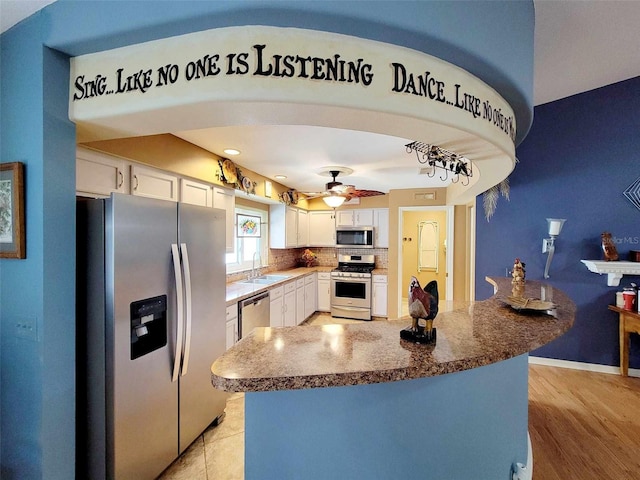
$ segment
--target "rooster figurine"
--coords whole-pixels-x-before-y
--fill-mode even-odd
[[[438,302],[439,298],[438,294],[437,281],[430,281],[423,291],[417,278],[412,276],[408,293],[409,305],[409,314],[413,319],[411,327],[401,331],[401,338],[414,341],[418,343],[430,343],[435,341],[435,330],[432,326],[433,320],[436,316],[438,312]],[[424,327],[420,325],[419,320],[424,319],[426,323]]]

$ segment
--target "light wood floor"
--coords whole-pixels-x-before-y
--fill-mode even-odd
[[[534,457],[533,480],[640,480],[640,378],[626,378],[616,375],[589,372],[537,365],[529,365],[529,429]]]

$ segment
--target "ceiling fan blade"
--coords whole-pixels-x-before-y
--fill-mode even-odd
[[[383,195],[386,193],[382,192],[373,190],[353,190],[350,194],[351,196],[356,197],[367,197]]]
[[[321,192],[298,192],[303,195],[308,199],[319,198],[331,195],[332,193],[330,192],[325,191]]]

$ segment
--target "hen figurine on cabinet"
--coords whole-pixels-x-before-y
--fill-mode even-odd
[[[412,318],[412,325],[400,331],[400,338],[422,344],[435,343],[436,339],[436,330],[433,326],[433,321],[438,312],[438,299],[439,301],[438,289],[436,280],[430,281],[423,290],[416,276],[412,276],[408,291],[409,314]],[[424,320],[424,325],[420,322]]]

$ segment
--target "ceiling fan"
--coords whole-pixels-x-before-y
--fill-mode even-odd
[[[352,173],[352,169],[345,167],[326,167],[319,172],[320,175],[331,176],[333,180],[326,184],[325,191],[319,192],[301,192],[308,198],[322,198],[327,205],[333,208],[337,208],[345,201],[358,197],[366,197],[384,195],[384,192],[373,190],[362,190],[356,189],[354,185],[346,185],[336,180],[339,174],[347,175]]]

